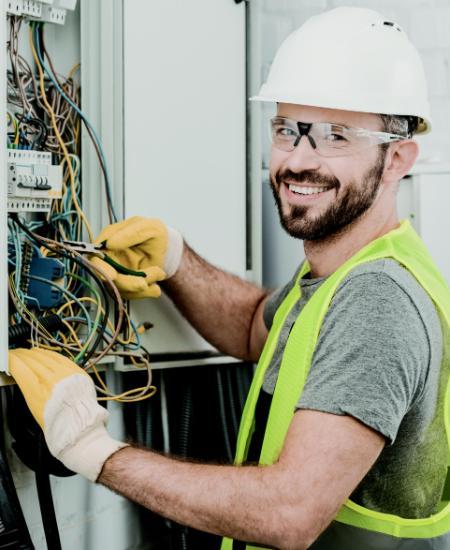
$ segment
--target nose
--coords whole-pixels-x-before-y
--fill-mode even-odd
[[[315,170],[319,168],[321,164],[320,156],[316,152],[306,134],[302,136],[299,136],[298,143],[292,152],[289,153],[285,161],[284,165],[293,172],[297,172],[301,170]]]

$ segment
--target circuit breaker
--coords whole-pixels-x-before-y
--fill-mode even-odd
[[[62,198],[62,167],[58,165],[53,165],[51,153],[40,151],[19,150],[13,149],[7,151],[8,165],[8,212],[49,212],[53,200]]]

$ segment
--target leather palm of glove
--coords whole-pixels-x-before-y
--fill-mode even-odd
[[[20,388],[32,414],[43,430],[46,442],[50,452],[68,468],[73,471],[81,474],[92,481],[96,481],[106,460],[114,453],[128,444],[113,439],[106,430],[105,424],[109,413],[97,403],[95,387],[89,375],[69,359],[55,352],[38,348],[30,349],[17,349],[9,351],[9,370]]]
[[[133,299],[149,297],[159,297],[162,291],[157,283],[174,275],[180,264],[183,248],[183,241],[180,233],[166,225],[158,219],[148,219],[137,215],[128,219],[108,226],[102,230],[95,243],[100,244],[105,243],[105,251],[109,257],[128,269],[144,272],[146,276],[142,277],[117,273],[116,269],[99,258],[92,258],[91,262],[99,267],[113,280],[124,299]]]

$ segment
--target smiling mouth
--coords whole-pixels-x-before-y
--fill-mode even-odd
[[[292,184],[286,184],[291,192],[301,195],[313,195],[323,193],[333,188],[332,186],[314,186],[316,187],[308,186],[300,186]]]

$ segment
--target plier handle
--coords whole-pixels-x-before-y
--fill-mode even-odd
[[[79,241],[72,241],[66,240],[62,242],[80,254],[84,254],[96,256],[115,268],[118,273],[141,277],[146,277],[146,273],[142,271],[136,271],[128,268],[117,262],[105,253],[106,247],[106,241],[99,244],[97,244]]]

